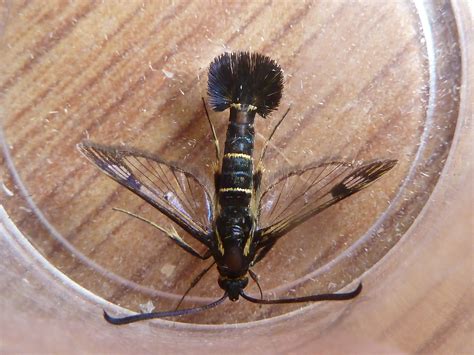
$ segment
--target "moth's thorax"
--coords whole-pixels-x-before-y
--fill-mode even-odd
[[[216,259],[217,263],[219,267],[219,271],[229,277],[238,277],[246,274],[254,254],[254,246],[252,245],[253,235],[255,228],[255,220],[251,212],[250,208],[246,207],[232,206],[226,206],[216,218],[216,242],[220,247],[220,254]]]
[[[224,248],[224,253],[216,259],[217,263],[217,267],[219,274],[218,282],[220,287],[227,292],[229,298],[233,301],[238,299],[241,291],[247,286],[248,282],[247,274],[252,257],[249,255],[245,255],[241,244],[241,240],[227,238]]]

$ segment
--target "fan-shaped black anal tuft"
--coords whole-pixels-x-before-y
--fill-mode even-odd
[[[258,53],[240,52],[235,53],[225,53],[215,58],[211,64],[209,69],[208,88],[209,102],[212,108],[216,111],[223,111],[233,105],[241,105],[242,109],[253,109],[260,115],[264,117],[277,108],[282,95],[283,85],[283,74],[281,69],[277,63],[268,57]]]

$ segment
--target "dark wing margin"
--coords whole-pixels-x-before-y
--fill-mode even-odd
[[[125,147],[109,146],[100,145],[89,141],[84,141],[77,145],[78,150],[89,160],[103,172],[113,179],[145,200],[181,227],[192,236],[209,247],[213,216],[212,200],[205,186],[192,174],[172,164],[163,161],[147,153]]]
[[[367,187],[396,165],[397,160],[381,160],[359,165],[342,162],[326,162],[291,171],[277,179],[262,192],[259,206],[258,229],[256,233],[257,251],[255,262],[260,261],[278,239],[305,221],[336,203]]]

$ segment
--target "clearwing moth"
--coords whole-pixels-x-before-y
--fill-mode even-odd
[[[145,152],[121,146],[106,146],[87,141],[78,144],[79,151],[103,172],[153,206],[175,223],[206,248],[204,253],[199,252],[189,244],[172,228],[165,228],[127,211],[120,211],[151,224],[167,236],[187,253],[203,260],[213,258],[213,263],[199,274],[183,296],[175,310],[137,314],[130,316],[115,318],[104,312],[105,319],[112,324],[125,324],[146,319],[178,316],[191,314],[215,307],[228,298],[232,301],[238,300],[240,296],[251,302],[261,304],[273,304],[353,299],[363,290],[361,282],[352,292],[312,295],[303,297],[276,299],[264,299],[256,276],[251,268],[266,256],[280,238],[305,221],[338,202],[367,187],[395,166],[397,160],[379,160],[359,165],[338,161],[325,160],[308,164],[281,174],[266,186],[262,186],[262,164],[268,143],[283,120],[287,116],[289,108],[274,128],[261,152],[259,160],[254,164],[254,120],[257,115],[265,118],[278,107],[283,92],[283,73],[276,61],[258,53],[238,52],[219,55],[210,64],[208,79],[209,105],[216,111],[230,110],[230,114],[223,154],[219,150],[218,140],[203,99],[205,112],[212,131],[216,154],[216,170],[214,174],[214,191],[210,191],[197,177],[182,167]],[[207,305],[184,309],[178,309],[181,302],[190,290],[213,265],[217,265],[219,286],[225,293],[217,300]],[[244,291],[249,281],[249,276],[256,282],[260,291],[260,298],[254,298]],[[205,206],[205,213],[198,206]]]

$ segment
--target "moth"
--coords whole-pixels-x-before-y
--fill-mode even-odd
[[[351,292],[278,299],[264,299],[260,286],[252,267],[264,258],[281,238],[298,226],[322,211],[367,187],[395,166],[397,160],[379,160],[359,165],[337,161],[316,162],[282,173],[264,187],[262,183],[263,167],[262,163],[270,140],[288,113],[288,109],[272,130],[262,149],[258,160],[254,161],[254,120],[257,115],[264,118],[277,108],[282,96],[284,76],[280,67],[273,59],[258,53],[237,52],[221,54],[211,62],[208,74],[208,88],[209,104],[214,111],[229,110],[229,120],[223,153],[221,154],[215,130],[203,99],[204,109],[212,132],[216,155],[216,168],[214,174],[214,191],[210,191],[206,185],[184,167],[170,163],[149,153],[125,147],[100,145],[87,140],[77,145],[79,151],[103,172],[160,211],[206,248],[206,252],[200,253],[172,228],[165,228],[128,211],[120,211],[151,224],[168,237],[187,253],[202,260],[213,258],[213,263],[199,274],[181,300],[212,266],[217,265],[219,286],[224,292],[223,296],[207,305],[184,309],[159,312],[144,313],[123,317],[112,317],[104,311],[105,320],[113,324],[125,324],[141,320],[191,314],[215,307],[227,299],[235,301],[242,297],[248,301],[260,304],[270,304],[336,300],[347,300],[355,297],[362,291],[362,283]],[[250,278],[257,282],[260,292],[260,298],[256,298],[244,292]]]

